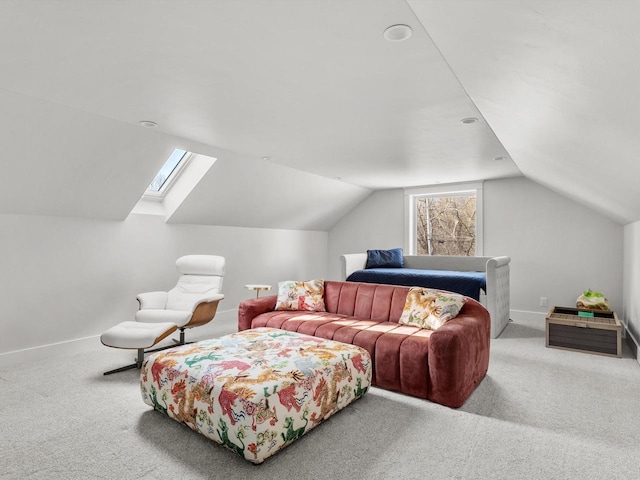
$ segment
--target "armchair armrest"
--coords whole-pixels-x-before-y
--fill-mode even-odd
[[[206,303],[216,302],[216,303],[225,298],[223,294],[211,294],[211,295],[204,297],[202,297],[195,301],[191,309],[193,313],[197,309],[199,305]]]
[[[277,295],[272,295],[263,297],[245,300],[240,303],[238,310],[238,331],[246,330],[251,328],[253,318],[263,313],[269,312],[274,310],[277,302]]]
[[[215,316],[219,302],[224,298],[224,294],[215,294],[200,299],[194,304],[193,313],[189,322],[183,327],[190,328],[203,325],[211,321]]]
[[[147,292],[138,294],[136,298],[138,301],[140,306],[140,310],[145,309],[165,309],[168,296],[168,292],[158,291],[153,292]]]

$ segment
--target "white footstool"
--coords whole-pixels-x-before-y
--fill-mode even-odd
[[[178,328],[176,324],[171,322],[151,323],[147,323],[132,321],[124,321],[112,327],[101,335],[101,340],[102,344],[109,347],[125,349],[137,349],[138,353],[136,363],[105,372],[104,375],[115,373],[135,368],[141,368],[144,358],[145,349],[151,348],[165,338],[170,335]]]

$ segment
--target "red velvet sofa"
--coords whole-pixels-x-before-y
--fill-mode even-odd
[[[457,316],[435,331],[427,330],[398,323],[410,287],[352,282],[326,281],[324,297],[327,312],[291,311],[275,311],[277,295],[247,300],[240,303],[238,313],[238,331],[261,327],[271,327],[292,331],[365,347],[371,355],[373,363],[372,384],[378,387],[426,399],[453,408],[461,407],[487,373],[489,360],[491,323],[488,311],[478,302],[468,299]]]

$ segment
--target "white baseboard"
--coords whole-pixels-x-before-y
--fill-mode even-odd
[[[27,348],[0,354],[0,368],[11,367],[24,362],[39,360],[44,360],[56,356],[72,353],[80,353],[90,351],[101,346],[99,335],[70,340]]]
[[[109,348],[103,346],[100,341],[100,334],[87,337],[32,347],[4,353],[0,353],[0,369],[14,366],[25,362],[49,359],[56,356],[94,351],[100,348]],[[228,334],[237,331],[237,309],[217,311],[213,321],[206,325],[186,331],[187,341],[196,341]],[[172,341],[167,339],[158,345]]]
[[[10,367],[24,362],[42,360],[61,355],[88,352],[100,348],[105,348],[100,342],[100,334],[87,337],[33,347],[0,354],[0,369]],[[216,316],[213,321],[206,325],[187,331],[187,341],[197,341],[226,335],[237,331],[237,309],[217,311]],[[543,312],[538,312],[518,310],[510,310],[510,318],[514,321],[530,321],[543,323],[547,314]],[[640,365],[640,344],[621,319],[627,339],[635,345],[637,360]]]
[[[624,328],[623,329],[627,342],[630,344],[631,348],[635,347],[636,359],[640,365],[640,342],[635,337],[629,329],[627,324],[623,318],[621,318],[620,321]]]
[[[513,310],[513,308],[510,312],[510,318],[514,321],[520,320],[527,321],[537,321],[544,322],[548,313],[543,312],[539,312],[518,310]]]

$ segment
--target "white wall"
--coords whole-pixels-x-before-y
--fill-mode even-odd
[[[604,292],[608,297],[614,310],[621,311],[622,301],[623,226],[577,203],[525,178],[512,178],[484,182],[484,256],[507,255],[511,257],[511,309],[525,312],[547,313],[548,307],[539,307],[539,297],[547,297],[549,306],[557,305],[572,306],[581,292],[588,288]],[[329,233],[329,274],[339,279],[340,265],[339,256],[343,253],[363,252],[372,248],[389,248],[402,246],[404,241],[404,214],[403,191],[399,189],[375,193],[337,223]]]
[[[404,200],[402,190],[395,189],[374,192],[333,226],[329,233],[329,256],[328,279],[341,280],[340,254],[366,252],[367,249],[386,249],[402,247],[404,240],[403,234],[404,222]]]
[[[640,341],[640,222],[635,222],[624,227],[624,280],[623,299],[624,303],[623,314],[624,320],[627,324],[636,346],[638,346]],[[640,362],[640,350],[636,352]]]
[[[144,291],[165,290],[174,286],[177,276],[175,261],[181,255],[192,253],[218,254],[226,257],[225,298],[221,303],[216,318],[209,328],[226,333],[236,330],[237,303],[256,294],[243,288],[246,283],[266,283],[274,286],[270,293],[275,293],[278,281],[289,279],[306,279],[326,276],[327,254],[327,232],[321,232],[165,224],[161,216],[131,215],[124,221],[103,221],[72,218],[15,215],[0,215],[0,251],[2,255],[0,286],[0,363],[9,361],[6,353],[88,337],[92,347],[103,348],[97,336],[117,322],[132,319],[137,308],[136,294]],[[202,336],[208,326],[188,331],[187,336]]]
[[[539,307],[539,297],[547,297],[550,305],[573,306],[581,292],[589,288],[605,293],[613,309],[621,313],[622,303],[623,227],[616,222],[586,207],[525,178],[515,178],[484,182],[484,203],[485,255],[508,255],[512,258],[511,267],[511,307],[516,310],[546,312],[549,308]]]

